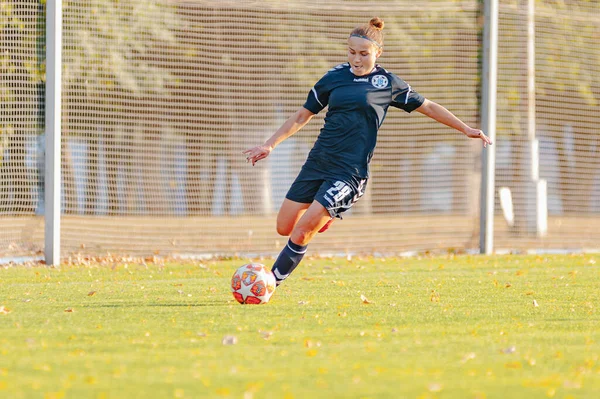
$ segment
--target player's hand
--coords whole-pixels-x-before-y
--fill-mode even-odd
[[[488,144],[492,145],[493,144],[489,137],[486,136],[481,130],[472,128],[469,128],[465,133],[468,137],[473,138],[480,139],[483,141],[483,145],[485,148]]]
[[[246,155],[246,161],[251,162],[254,167],[256,162],[265,158],[268,157],[273,149],[273,147],[264,144],[252,148],[247,150],[242,153]]]

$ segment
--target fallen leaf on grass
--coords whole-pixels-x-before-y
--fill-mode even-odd
[[[505,368],[514,369],[520,369],[522,368],[522,364],[521,363],[517,361],[518,362],[510,362],[505,364]]]
[[[565,380],[563,384],[564,387],[568,389],[579,389],[582,387],[582,383],[579,381],[577,381]]]
[[[224,345],[234,345],[238,343],[238,339],[236,336],[228,335],[223,338],[222,343]]]
[[[360,298],[363,304],[371,304],[374,303],[370,301],[367,297],[362,294],[361,294]]]
[[[94,296],[96,293],[96,291],[91,291],[86,295],[89,296]]]
[[[442,391],[443,387],[440,383],[430,383],[428,387],[428,390],[431,392],[438,392]]]
[[[476,358],[476,354],[474,352],[470,352],[463,356],[461,363],[466,363],[468,361]]]
[[[97,379],[93,376],[87,376],[85,379],[85,383],[89,384],[90,385],[95,385],[97,383]]]
[[[308,338],[305,338],[303,342],[304,347],[306,348],[321,347],[321,343],[320,341],[314,342]]]
[[[65,392],[63,391],[59,391],[57,392],[47,392],[44,394],[44,398],[53,399],[60,399],[65,397]]]
[[[311,349],[307,351],[306,354],[309,357],[313,357],[317,355],[318,353],[319,352],[315,349]]]
[[[74,309],[72,308],[67,308],[63,311],[69,313],[75,312],[74,311]]]

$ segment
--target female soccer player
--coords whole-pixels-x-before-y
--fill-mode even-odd
[[[341,218],[341,213],[347,210],[363,195],[369,175],[368,166],[374,151],[378,131],[390,105],[408,112],[417,111],[464,134],[468,137],[482,140],[484,147],[492,141],[479,129],[471,128],[442,106],[425,98],[413,90],[409,84],[375,63],[383,49],[383,20],[375,16],[368,24],[354,28],[348,39],[348,62],[337,66],[326,73],[312,88],[304,105],[294,114],[263,144],[246,150],[247,161],[254,164],[268,156],[276,146],[306,125],[314,115],[329,106],[324,125],[299,174],[289,190],[278,214],[277,221],[277,231],[280,235],[289,236],[289,240],[272,267],[278,286],[296,268],[306,252],[308,244],[317,232],[325,231],[336,217]]]

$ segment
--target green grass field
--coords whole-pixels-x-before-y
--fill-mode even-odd
[[[140,265],[121,261],[53,268],[20,266],[0,267],[0,398],[9,398],[509,398],[600,398],[600,259],[598,255],[565,256],[456,256],[401,259],[306,259],[296,272],[280,287],[268,305],[238,305],[229,290],[230,276],[245,260]]]

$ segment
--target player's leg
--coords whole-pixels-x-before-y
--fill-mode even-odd
[[[356,176],[347,176],[339,178],[333,178],[323,181],[314,195],[314,200],[301,217],[296,221],[287,244],[280,254],[273,266],[272,270],[276,278],[278,285],[289,276],[298,265],[306,252],[308,244],[317,232],[323,229],[333,218],[338,217],[347,210],[363,195],[367,180]]]
[[[288,191],[278,214],[277,221],[277,231],[280,235],[289,236],[297,223],[314,200],[315,196],[324,182],[323,173],[315,168],[310,163],[306,163],[303,167]]]
[[[287,198],[283,202],[283,203],[278,213],[276,226],[278,234],[285,236],[289,236],[292,232],[296,224],[304,214],[311,204],[293,201]]]
[[[276,279],[278,285],[289,276],[298,265],[302,259],[307,250],[307,245],[317,232],[320,229],[332,218],[328,212],[319,202],[315,201],[307,208],[303,212],[303,214],[295,224],[291,233],[290,238],[284,248],[280,253],[272,268],[272,271]]]
[[[301,171],[291,186],[281,207],[277,219],[277,232],[282,235],[289,236],[293,234],[300,222],[304,227],[307,214],[312,216],[313,210],[309,211],[315,196],[325,181],[322,172],[315,169],[312,165],[307,163],[303,167]],[[290,238],[273,265],[272,270],[277,280],[278,284],[290,274],[293,269],[297,266],[306,251],[306,245],[299,241],[295,242]]]
[[[311,241],[315,234],[331,220],[331,216],[330,213],[322,204],[315,200],[309,207],[301,218],[297,222],[290,236],[291,241],[298,245],[305,246]]]

